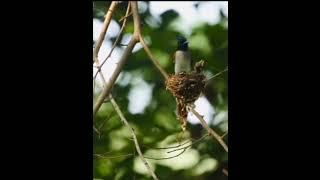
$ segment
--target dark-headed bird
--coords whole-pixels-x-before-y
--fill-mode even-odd
[[[182,36],[178,36],[176,37],[177,41],[177,49],[174,55],[175,70],[175,74],[179,74],[181,72],[185,72],[187,73],[191,71],[192,62],[191,55],[189,51],[188,43],[189,43],[185,37]]]

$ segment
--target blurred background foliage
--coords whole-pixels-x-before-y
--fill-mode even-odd
[[[176,145],[181,133],[180,124],[175,115],[176,104],[174,98],[165,88],[164,79],[149,59],[144,50],[141,49],[133,53],[120,76],[113,90],[113,94],[121,109],[136,131],[144,155],[157,158],[173,156],[179,153],[165,153],[170,150],[151,149],[150,147],[163,147]],[[142,180],[150,178],[135,151],[130,132],[122,123],[110,103],[105,103],[100,110],[95,121],[95,126],[100,129],[101,134],[94,133],[93,142],[94,153],[103,154],[109,158],[99,158],[94,156],[93,168],[95,179],[137,179]],[[228,167],[228,155],[218,143],[208,136],[202,141],[194,145],[180,156],[167,160],[149,160],[159,178],[168,180],[175,179],[193,180],[218,179],[228,179],[221,170]],[[191,34],[185,35],[190,43],[190,47],[194,61],[204,60],[208,63],[205,68],[206,75],[211,76],[225,69],[228,65],[228,20],[226,15],[220,10],[220,21],[215,24],[202,23],[191,30]],[[175,10],[169,10],[161,14],[160,21],[155,19],[151,14],[149,8],[149,2],[145,1],[142,8],[140,3],[139,9],[142,22],[143,34],[151,50],[164,69],[169,73],[173,73],[173,66],[172,57],[176,49],[176,41],[175,36],[182,33],[177,26],[179,15]],[[228,73],[224,73],[208,83],[204,94],[215,111],[209,123],[219,134],[223,134],[227,129],[227,118],[213,124],[220,112],[228,113]],[[188,129],[181,137],[185,139],[198,139],[207,132],[197,123],[188,123]],[[105,13],[110,6],[110,2],[99,1],[94,3],[93,12],[93,17],[103,22]],[[122,23],[118,21],[126,13],[127,2],[122,2],[118,7],[113,18],[121,27]],[[123,34],[133,34],[133,19],[129,16],[127,25]],[[149,93],[150,99],[139,100],[139,96],[148,96]],[[145,104],[142,110],[133,110],[141,104]],[[130,102],[130,96],[136,96],[135,102]],[[118,155],[129,155],[116,158],[110,158]],[[113,44],[115,36],[108,39]],[[196,9],[202,1],[193,5]],[[98,95],[99,89],[94,94]],[[118,46],[120,50],[124,46]],[[227,142],[227,135],[224,140]],[[145,91],[141,89],[150,89]]]

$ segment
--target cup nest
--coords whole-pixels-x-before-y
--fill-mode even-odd
[[[203,68],[204,64],[205,64],[203,60],[195,64],[194,71],[193,71],[189,73],[183,72],[181,72],[175,75],[170,75],[166,81],[166,89],[168,89],[177,99],[178,114],[182,124],[182,129],[185,130],[187,121],[186,122],[188,112],[186,108],[188,104],[191,104],[198,99],[201,93],[204,89],[206,84],[206,78],[202,73]]]

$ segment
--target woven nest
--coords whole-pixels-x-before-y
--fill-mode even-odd
[[[188,112],[187,111],[186,107],[187,105],[192,103],[197,100],[201,93],[204,89],[206,80],[206,78],[201,72],[204,64],[202,60],[195,65],[195,70],[190,73],[182,72],[178,74],[169,76],[167,80],[166,81],[166,89],[170,90],[173,95],[177,98],[178,104],[178,112],[182,125],[182,129],[185,130],[186,126],[186,120]]]
[[[170,90],[174,96],[183,102],[187,104],[189,103],[193,103],[199,97],[201,92],[203,91],[205,84],[205,76],[201,74],[197,73],[193,73],[189,74],[182,72],[180,74],[174,75],[169,76],[169,77],[166,82],[166,88]]]

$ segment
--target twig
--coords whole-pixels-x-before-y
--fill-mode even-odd
[[[157,176],[155,174],[152,170],[150,166],[144,157],[141,151],[136,135],[133,128],[131,126],[126,119],[123,114],[118,105],[110,93],[110,97],[109,95],[112,104],[115,110],[119,116],[122,122],[128,127],[131,132],[134,142],[135,146],[140,158],[146,167],[150,174],[153,178],[153,179],[158,180]]]
[[[95,75],[94,74],[94,79],[95,79],[97,75],[101,70],[102,66],[104,65],[107,60],[111,55],[113,51],[119,42],[120,40],[120,36],[125,28],[125,27],[127,23],[127,18],[130,11],[130,3],[127,8],[126,14],[121,28],[113,45],[109,53],[102,63],[101,64],[101,65],[97,67],[98,69]]]
[[[110,92],[123,67],[126,62],[131,54],[132,51],[137,41],[135,38],[132,38],[119,61],[115,70],[110,78],[109,82],[105,85],[105,87],[100,95],[97,100],[94,106],[93,111],[93,115],[95,116],[98,111],[103,103],[105,98],[109,95]]]
[[[149,157],[145,156],[145,158],[149,159],[158,160],[165,160],[174,158],[179,156],[183,154],[188,148],[197,143],[198,143],[206,137],[209,135],[207,134],[203,136],[194,142],[189,145],[188,145],[184,147],[180,148],[167,152],[167,153],[171,153],[176,151],[183,150],[180,153],[174,156],[168,157],[159,158]],[[165,148],[153,148],[156,149],[168,149],[173,147],[167,147]],[[190,142],[186,142],[182,145],[178,145],[177,147],[183,146],[183,145],[188,143]]]
[[[128,59],[131,54],[134,47],[139,41],[138,35],[137,32],[140,32],[140,18],[136,16],[140,16],[137,14],[138,12],[137,2],[135,1],[130,1],[131,7],[132,13],[133,11],[134,23],[134,35],[130,41],[118,63],[117,62],[117,66],[115,70],[111,76],[110,80],[105,86],[105,87],[100,95],[97,100],[93,108],[93,115],[95,116],[98,111],[103,103],[105,98],[108,97],[109,94],[124,65]]]
[[[171,157],[160,158],[156,158],[150,157],[145,156],[145,158],[155,160],[165,160],[174,158],[179,156],[184,153],[187,149],[186,147],[184,150],[183,148],[183,151],[176,155]]]
[[[103,133],[102,128],[105,126],[106,122],[110,120],[112,114],[113,114],[113,110],[108,116],[102,123],[98,128],[97,130],[94,125],[95,130],[98,134],[99,140],[101,138],[102,134]]]
[[[100,133],[94,125],[93,128],[94,130],[98,135],[100,138]]]
[[[143,144],[142,146],[149,147],[147,148],[154,149],[171,149],[180,147],[191,142],[193,142],[189,140],[187,141],[182,144],[176,145],[178,146],[164,147],[151,147]]]
[[[222,171],[227,177],[228,175],[228,170],[226,169],[222,169]]]
[[[167,80],[168,76],[168,75],[158,62],[153,56],[151,52],[145,42],[141,33],[141,22],[140,17],[138,12],[137,3],[138,2],[132,2],[132,11],[134,22],[137,22],[134,25],[134,35],[137,39],[142,45],[146,52],[150,58],[151,60],[161,73]]]
[[[228,71],[228,67],[226,68],[225,69],[210,77],[205,81],[208,81],[218,76],[227,71]]]
[[[115,152],[111,150],[111,151],[106,152],[102,153],[98,153],[101,155],[104,155],[109,154],[113,152]]]
[[[137,41],[139,41],[139,37],[141,33],[141,22],[140,17],[138,11],[138,5],[136,1],[132,1],[130,2],[131,6],[131,10],[133,15],[134,29],[134,37],[135,37]]]
[[[140,41],[143,47],[151,60],[161,73],[165,78],[166,79],[168,78],[168,74],[166,72],[161,66],[156,59],[155,59],[150,50],[146,44],[141,34],[140,37]]]
[[[113,110],[108,116],[99,127],[100,128],[98,128],[100,132],[101,130],[109,119],[110,119],[113,113]]]
[[[93,57],[94,61],[97,61],[98,57],[98,53],[102,44],[103,41],[109,25],[111,21],[111,18],[118,4],[118,2],[117,1],[113,1],[111,4],[109,9],[106,15],[102,29],[102,30],[96,43],[95,47],[93,51]]]
[[[198,143],[208,136],[209,136],[209,134],[205,134],[205,135],[193,142],[191,142],[193,143],[189,145],[184,147],[173,150],[172,150],[166,153],[170,153],[183,149],[193,146],[193,145]]]
[[[222,136],[221,134],[221,138],[224,138],[228,133],[228,131],[226,131]]]
[[[135,157],[136,151],[136,150],[134,146],[133,147],[133,157],[135,160],[136,155]],[[135,180],[135,172],[133,171],[134,174],[133,179]]]
[[[132,15],[132,12],[131,12],[127,14],[119,20],[119,22],[124,21],[122,20],[126,19]],[[129,6],[130,8],[130,5]]]
[[[208,132],[211,136],[217,140],[224,149],[227,153],[228,151],[228,147],[220,136],[211,128],[209,126],[205,121],[201,115],[196,111],[195,111],[193,107],[188,106],[188,110],[189,108],[195,116],[199,119],[202,125]]]
[[[132,156],[133,154],[120,155],[116,156],[105,156],[98,154],[94,154],[94,156],[96,156],[102,159],[111,159],[123,157]]]

